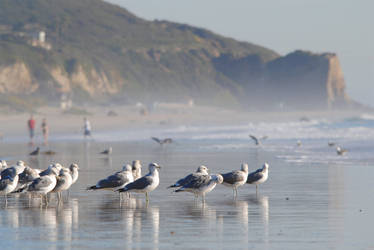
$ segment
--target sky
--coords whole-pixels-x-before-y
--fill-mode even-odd
[[[208,29],[219,34],[234,38],[241,41],[246,41],[266,47],[284,55],[298,49],[310,51],[317,53],[324,52],[332,52],[337,53],[344,73],[348,95],[355,100],[374,107],[374,1],[370,0],[235,0],[228,1],[224,0],[106,0],[126,8],[137,16],[150,20],[158,19],[184,23]]]

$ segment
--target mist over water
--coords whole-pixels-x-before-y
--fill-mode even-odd
[[[78,182],[72,186],[69,199],[64,194],[65,202],[58,206],[53,196],[48,207],[39,207],[39,199],[35,198],[30,203],[26,195],[14,195],[8,198],[8,206],[0,199],[0,249],[20,249],[26,247],[32,249],[90,248],[95,249],[118,248],[155,249],[176,248],[189,248],[210,249],[214,248],[299,249],[333,248],[338,249],[365,249],[374,247],[371,234],[371,222],[374,218],[374,202],[371,189],[374,170],[374,120],[366,116],[331,122],[327,120],[313,120],[305,122],[271,122],[249,123],[236,126],[187,126],[152,128],[147,130],[97,131],[94,135],[94,140],[82,140],[81,135],[52,136],[49,147],[58,153],[52,156],[41,155],[37,157],[27,156],[33,148],[18,139],[8,138],[0,144],[1,157],[12,163],[21,158],[34,168],[45,168],[52,162],[61,162],[64,166],[76,161],[81,168]],[[232,189],[219,185],[207,195],[205,205],[199,200],[195,202],[190,193],[172,193],[167,187],[178,179],[196,170],[199,165],[204,164],[214,173],[224,173],[240,168],[241,162],[248,162],[252,172],[266,162],[270,165],[268,181],[261,185],[256,196],[255,186],[245,185],[240,188],[238,198],[233,200]],[[144,195],[134,195],[120,204],[118,194],[110,191],[87,192],[86,187],[121,169],[123,165],[136,159],[142,160],[144,175],[149,162],[157,162],[163,167],[160,173],[160,186],[150,194],[150,204],[145,203]],[[151,140],[149,136],[172,137],[176,142],[161,147]],[[329,141],[348,149],[348,153],[342,156],[336,155],[335,148],[327,145]],[[270,137],[256,147],[248,134]],[[109,158],[98,154],[109,146],[113,146],[113,153]],[[296,146],[299,139],[302,146]]]

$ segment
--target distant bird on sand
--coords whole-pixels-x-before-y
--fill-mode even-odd
[[[55,155],[56,153],[56,152],[51,150],[47,150],[47,151],[42,152],[42,154],[47,155]]]
[[[123,188],[118,190],[120,192],[130,192],[145,193],[146,198],[146,202],[148,202],[149,201],[148,194],[150,192],[157,188],[159,184],[159,175],[158,171],[161,167],[156,163],[150,163],[149,166],[149,173],[146,175],[140,178],[135,181],[128,184]]]
[[[228,173],[222,174],[223,180],[222,184],[229,187],[232,187],[234,197],[238,196],[237,195],[237,189],[238,187],[243,185],[246,183],[248,176],[248,164],[244,163],[241,166],[241,170],[236,170]]]
[[[209,171],[207,167],[203,165],[202,165],[200,166],[199,166],[195,173],[192,173],[183,178],[179,179],[176,183],[168,187],[169,188],[176,188],[181,187],[198,178],[202,175],[209,175]]]
[[[112,147],[109,147],[109,148],[99,153],[102,154],[108,155],[112,154]]]
[[[40,148],[38,147],[28,155],[33,156],[35,156],[39,154]]]
[[[336,151],[338,155],[343,155],[347,152],[349,151],[346,149],[344,149],[339,146],[337,148],[336,146]]]
[[[258,185],[265,182],[268,178],[268,173],[269,165],[266,163],[264,163],[263,167],[253,172],[248,174],[248,177],[246,183],[249,184],[255,184],[256,186],[256,193],[258,189]]]
[[[329,147],[332,147],[336,145],[336,143],[332,142],[329,141],[328,144]]]
[[[302,143],[299,139],[296,144],[299,148],[300,147],[302,146]]]
[[[257,138],[257,137],[253,135],[249,135],[250,138],[253,139],[253,140],[255,144],[256,145],[260,145],[261,143],[261,141],[259,140],[264,140],[268,138],[268,136],[264,136],[260,138]]]
[[[160,139],[155,137],[151,137],[151,139],[160,144],[160,145],[169,144],[173,142],[174,141],[170,138]]]
[[[191,181],[187,184],[176,190],[174,191],[176,192],[180,192],[185,191],[190,192],[194,194],[196,199],[200,194],[202,197],[202,201],[205,202],[205,194],[211,191],[215,188],[216,184],[220,184],[224,181],[222,175],[218,174],[216,175],[202,175],[195,179]]]

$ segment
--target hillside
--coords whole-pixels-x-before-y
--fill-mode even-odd
[[[263,109],[251,100],[259,99],[273,89],[277,80],[277,70],[283,70],[284,75],[291,71],[295,79],[310,71],[295,71],[291,68],[282,67],[288,63],[279,63],[289,57],[282,57],[272,50],[246,42],[240,42],[213,33],[207,30],[165,21],[147,21],[137,17],[123,8],[97,0],[0,0],[0,94],[3,100],[13,97],[28,95],[37,103],[57,103],[61,95],[71,96],[76,103],[90,102],[103,103],[111,102],[126,103],[140,101],[146,102],[161,101],[185,101],[193,97],[197,103],[230,106],[240,106]],[[326,100],[327,86],[323,94],[320,87],[328,85],[327,81],[321,74],[318,82],[310,81],[310,88],[317,84],[316,96]],[[345,95],[344,90],[334,91],[337,87],[345,84],[340,82],[331,81],[329,92]],[[269,109],[276,107],[279,102],[283,102],[283,97],[274,96],[273,100],[266,103]],[[330,66],[320,60],[316,66],[328,72]],[[333,106],[335,98],[330,98],[329,105]],[[277,88],[285,90],[279,81]],[[294,86],[286,86],[288,90]],[[287,82],[286,76],[282,81]],[[289,102],[291,106],[295,103]]]

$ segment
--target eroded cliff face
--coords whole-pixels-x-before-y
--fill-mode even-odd
[[[38,72],[34,72],[24,63],[20,62],[7,66],[0,67],[0,94],[25,94],[32,93],[44,97],[49,95],[55,97],[65,93],[72,93],[76,98],[87,97],[91,100],[100,100],[102,96],[107,99],[130,96],[134,97],[133,101],[145,99],[151,102],[161,98],[165,101],[186,100],[191,97],[195,98],[198,103],[200,98],[206,100],[211,104],[223,103],[222,94],[223,92],[227,103],[239,103],[252,110],[276,109],[283,108],[287,110],[308,109],[318,110],[350,107],[352,103],[345,92],[345,83],[343,74],[337,55],[330,53],[318,54],[302,51],[296,51],[285,56],[266,62],[254,55],[242,57],[236,57],[230,54],[213,55],[197,51],[181,51],[172,53],[167,51],[152,57],[139,54],[131,54],[131,58],[144,64],[148,68],[131,68],[134,63],[123,66],[123,72],[114,67],[110,70],[99,69],[93,67],[88,69],[77,63],[72,71],[63,67],[53,66],[44,66],[48,78],[38,79]],[[184,64],[174,64],[179,60],[183,60]]]
[[[27,94],[35,92],[38,87],[37,83],[33,81],[32,75],[28,67],[23,63],[19,62],[14,64],[5,66],[0,66],[0,94]]]

